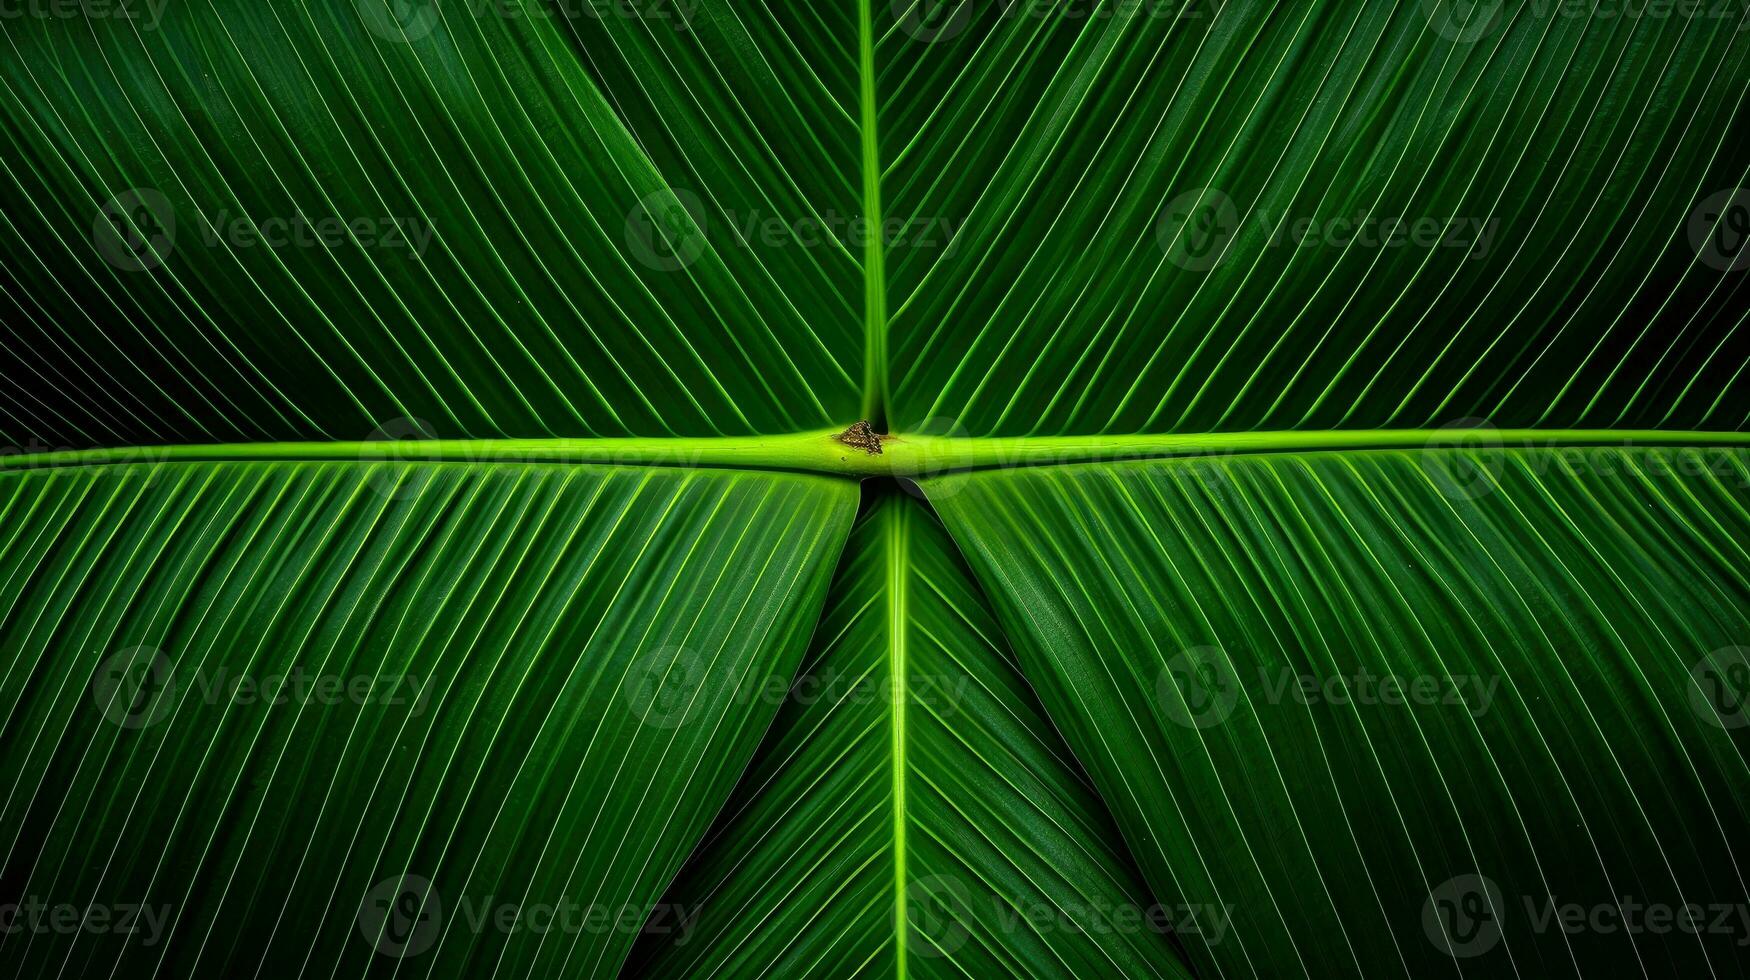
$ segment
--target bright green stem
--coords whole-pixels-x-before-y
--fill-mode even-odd
[[[0,457],[0,471],[59,466],[145,464],[202,461],[318,461],[579,464],[734,468],[816,472],[855,478],[885,476],[920,478],[953,471],[1175,457],[1384,449],[1525,449],[1596,446],[1639,447],[1750,447],[1750,433],[1651,430],[1447,429],[1219,433],[1188,435],[1087,436],[994,438],[891,437],[877,456],[842,444],[828,431],[784,435],[719,438],[433,440],[185,445],[66,451]]]
[[[907,831],[906,782],[907,759],[906,714],[908,697],[907,630],[907,587],[909,572],[909,507],[888,502],[886,535],[887,598],[891,683],[891,776],[892,782],[896,952],[897,976],[903,978],[908,975],[907,946],[909,923],[907,908],[906,835]]]
[[[888,392],[887,315],[881,177],[877,121],[878,112],[875,87],[875,50],[872,0],[859,0],[860,70],[860,117],[862,144],[863,208],[867,230],[864,261],[865,302],[865,368],[863,416],[879,430],[885,427]]]

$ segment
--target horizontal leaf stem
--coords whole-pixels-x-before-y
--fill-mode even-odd
[[[209,461],[313,461],[491,463],[705,467],[813,472],[849,477],[927,477],[953,471],[1183,457],[1392,449],[1514,450],[1598,446],[1633,447],[1750,447],[1750,432],[1654,430],[1482,429],[1292,431],[1163,435],[966,438],[897,435],[885,440],[883,453],[873,454],[838,442],[830,431],[768,436],[695,438],[429,440],[202,444],[71,450],[0,456],[0,470]]]

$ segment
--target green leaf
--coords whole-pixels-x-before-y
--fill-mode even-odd
[[[55,446],[363,438],[373,431],[452,438],[739,436],[842,427],[860,414],[895,432],[1003,435],[1422,428],[1482,417],[1506,428],[1741,430],[1750,419],[1745,287],[1750,33],[1733,4],[1670,4],[1642,17],[1541,0],[1278,2],[937,3],[931,0],[790,5],[693,0],[585,4],[531,0],[359,0],[291,11],[218,0],[204,5],[144,3],[141,17],[14,18],[0,75],[13,208],[1,220],[12,334],[5,370],[34,384],[0,400],[0,438]]]
[[[1503,427],[1741,429],[1750,418],[1744,230],[1750,223],[1749,159],[1750,35],[1743,5],[1365,0],[1339,3],[1147,1],[1096,3],[898,4],[895,9],[936,10],[940,18],[887,33],[881,77],[885,211],[896,220],[949,222],[953,248],[888,258],[894,430],[1010,435],[1432,427],[1475,416]]]
[[[356,464],[196,464],[0,474],[5,516],[0,566],[0,773],[8,911],[0,953],[16,976],[100,976],[489,975],[613,976],[659,896],[729,794],[777,709],[733,696],[750,684],[790,678],[800,660],[856,504],[853,484],[814,477],[543,466],[365,466]]]
[[[809,72],[772,15],[743,16],[730,3],[656,5],[651,17],[604,17],[578,4],[361,0],[284,8],[225,0],[201,4],[126,4],[141,16],[11,18],[0,78],[9,207],[0,230],[15,334],[6,372],[38,384],[0,400],[0,430],[10,444],[95,445],[365,437],[381,424],[447,437],[767,434],[842,425],[856,417],[863,342],[858,260],[841,249],[768,248],[738,240],[745,223],[855,212],[856,130]],[[711,71],[712,58],[743,65],[731,87]],[[799,135],[814,128],[829,142],[817,146]]]
[[[1746,976],[1742,831],[1750,819],[1750,651],[1740,645],[1750,633],[1750,455],[1738,450],[1590,450],[1276,455],[966,474],[926,485],[987,591],[1048,711],[1094,779],[1161,900],[1232,907],[1234,924],[1220,943],[1187,937],[1193,962],[1209,976],[1527,976]]]
[[[1749,926],[1657,929],[1647,910],[1742,909],[1747,885],[1729,838],[1746,824],[1744,458],[1749,421],[1750,13],[1731,4],[1582,4],[1519,0],[1132,2],[349,0],[334,5],[142,2],[21,9],[4,24],[0,321],[0,442],[29,454],[0,464],[0,630],[5,894],[170,905],[149,947],[86,928],[0,933],[0,954],[26,975],[399,972],[383,929],[431,943],[411,969],[462,976],[614,974],[647,929],[638,967],[658,973],[1174,974],[1158,931],[1101,930],[1102,910],[1165,909],[1207,975],[1739,975]],[[805,683],[832,667],[912,695],[863,703],[745,700],[792,675],[851,521],[851,485],[793,471],[921,479],[968,551],[1037,699],[938,528],[911,503],[884,502],[858,533]],[[222,679],[334,668],[341,677],[421,678],[433,699],[407,706],[241,702]],[[1381,676],[1485,685],[1489,703],[1355,704]],[[950,716],[916,694],[930,676],[977,686]],[[1223,457],[992,473],[989,468],[1223,453]],[[172,703],[141,685],[189,670]]]
[[[944,530],[918,503],[896,494],[880,498],[852,534],[812,650],[793,687],[764,693],[784,706],[754,765],[666,901],[697,915],[689,934],[647,935],[636,976],[885,976],[1186,977],[1163,933],[1185,917],[1149,901],[1109,819],[1027,685]]]

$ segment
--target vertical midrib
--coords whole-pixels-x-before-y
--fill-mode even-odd
[[[864,267],[865,302],[864,311],[865,361],[863,415],[878,431],[886,431],[888,364],[883,222],[880,187],[881,182],[875,85],[875,48],[872,0],[859,0],[861,165],[863,181],[863,209],[868,231],[865,242]]]
[[[906,507],[891,508],[886,530],[887,579],[886,583],[890,662],[891,736],[895,912],[896,976],[902,980],[908,975],[907,940],[909,929],[906,896],[906,726],[907,684],[906,615],[909,533]]]

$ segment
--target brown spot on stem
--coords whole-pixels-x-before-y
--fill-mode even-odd
[[[882,436],[874,431],[867,420],[859,420],[834,437],[841,443],[871,455],[879,455],[883,452],[882,445]]]

